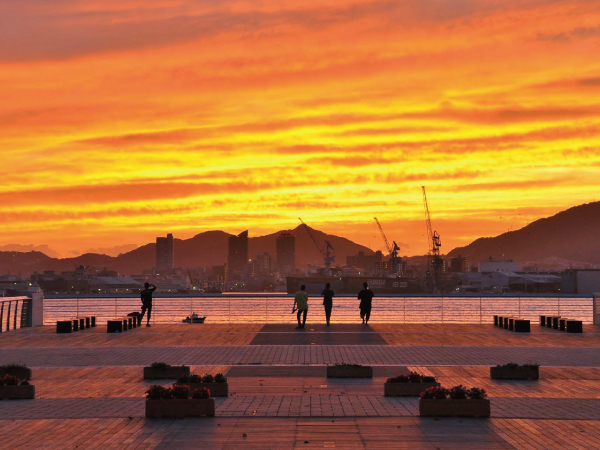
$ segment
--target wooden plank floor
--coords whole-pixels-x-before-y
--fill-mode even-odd
[[[380,334],[389,345],[404,345],[469,346],[475,344],[483,346],[520,346],[573,347],[600,347],[600,328],[595,326],[584,326],[584,332],[580,334],[562,332],[532,324],[530,333],[517,333],[499,328],[492,325],[452,324],[383,324],[373,323],[372,328]]]
[[[237,324],[233,325],[223,324],[166,325],[159,324],[148,328],[144,326],[121,333],[107,333],[105,324],[96,327],[68,334],[57,334],[55,327],[49,326],[22,329],[0,334],[0,342],[3,348],[18,347],[83,347],[116,346],[126,347],[135,346],[189,346],[212,345],[248,345],[260,330],[263,325],[257,324]]]
[[[293,334],[285,328],[255,324],[218,325],[206,324],[202,326],[158,325],[115,335],[105,333],[104,326],[70,335],[57,335],[53,326],[19,330],[0,334],[0,364],[17,360],[32,362],[37,398],[31,401],[0,401],[0,450],[41,449],[152,449],[334,448],[487,449],[527,449],[600,448],[600,334],[596,327],[586,327],[582,335],[572,335],[533,326],[531,334],[517,334],[486,325],[374,324],[368,332],[343,326],[313,326],[313,334],[327,334],[340,341],[350,334],[383,337],[386,345],[361,345],[360,339],[340,345],[282,345],[280,340],[268,345],[250,345],[258,334]],[[156,360],[192,364],[192,373],[228,373],[231,397],[217,400],[217,419],[150,420],[143,418],[144,392],[154,381],[142,380],[142,366]],[[410,370],[437,376],[444,386],[460,385],[485,387],[492,401],[492,419],[419,419],[417,399],[383,398],[383,387],[386,377]],[[513,360],[543,362],[540,381],[502,381],[489,379],[489,365]],[[324,374],[326,364],[343,361],[375,365],[374,379],[327,379]],[[161,380],[158,384],[169,385],[173,380]]]

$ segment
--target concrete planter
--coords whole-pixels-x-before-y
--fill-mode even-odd
[[[27,385],[9,386],[3,385],[5,386],[0,386],[0,399],[6,399],[10,400],[15,399],[35,399],[35,386],[31,385]]]
[[[421,392],[422,392],[431,387],[439,387],[441,383],[437,382],[386,382],[384,385],[384,395],[389,397],[400,396],[419,396]]]
[[[422,417],[490,417],[490,400],[486,399],[476,399],[478,400],[468,399],[459,400],[453,399],[419,399],[419,415]]]
[[[162,368],[144,367],[144,379],[176,379],[182,376],[190,376],[190,370],[189,366],[171,366],[166,368]]]
[[[2,378],[8,374],[16,377],[21,380],[32,380],[32,374],[31,369],[27,368],[19,367],[6,367],[4,368],[0,368],[0,378]]]
[[[215,414],[215,403],[213,398],[203,399],[193,399],[166,399],[146,400],[145,413],[146,417],[157,418],[198,417],[204,416],[213,417]]]
[[[327,366],[327,378],[373,378],[373,371],[371,366]]]
[[[211,397],[228,397],[228,382],[222,383],[218,383],[214,382],[212,383],[183,383],[183,385],[188,385],[191,393],[193,393],[196,389],[200,391],[204,388],[207,388],[210,392]]]
[[[490,375],[492,379],[502,379],[525,380],[539,380],[539,367],[534,368],[524,367],[513,368],[499,367],[490,367]]]

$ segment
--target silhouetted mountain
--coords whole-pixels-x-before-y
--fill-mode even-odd
[[[36,271],[53,270],[57,272],[72,271],[79,265],[90,266],[102,269],[114,270],[124,275],[140,274],[142,270],[154,267],[156,258],[156,243],[150,243],[116,257],[89,253],[73,258],[51,258],[39,252],[20,253],[16,252],[0,252],[0,273],[22,273],[26,275]],[[227,259],[229,234],[222,231],[208,231],[185,240],[174,238],[175,266],[184,267],[210,267],[226,263]],[[307,232],[303,225],[286,231],[296,236],[296,266],[303,267],[308,263],[322,265],[322,258]],[[335,247],[336,264],[345,265],[346,256],[355,254],[362,250],[366,254],[373,254],[372,250],[341,237],[326,234],[311,228],[314,234],[321,244],[327,239]],[[249,258],[254,258],[259,254],[266,252],[276,257],[276,239],[284,230],[270,235],[249,238]]]
[[[552,257],[587,263],[600,263],[600,206],[600,202],[594,202],[574,207],[547,218],[537,220],[521,229],[505,233],[496,237],[480,238],[466,246],[453,249],[447,256],[452,257],[459,255],[465,256],[470,263],[487,260],[490,256],[495,259],[504,259],[518,261],[534,261]]]
[[[0,251],[0,274],[7,274],[18,275],[19,273],[28,274],[36,270],[37,265],[51,264],[54,259],[38,251],[23,252],[11,251]]]

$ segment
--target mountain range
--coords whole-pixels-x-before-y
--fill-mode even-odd
[[[457,247],[448,253],[447,257],[464,256],[470,262],[484,261],[491,257],[495,259],[510,260],[522,262],[535,262],[555,258],[579,263],[600,264],[600,202],[594,202],[573,207],[550,217],[537,220],[518,230],[507,232],[495,237],[480,238],[465,247]]]
[[[600,263],[600,202],[593,202],[568,209],[550,217],[537,220],[518,230],[505,233],[495,237],[479,238],[467,246],[455,248],[446,255],[449,259],[462,254],[470,264],[486,260],[490,257],[496,259],[518,261],[533,265],[539,262],[541,268],[559,261],[561,267],[586,267]],[[27,275],[42,270],[69,271],[80,265],[114,270],[124,275],[138,274],[155,265],[155,243],[150,243],[117,256],[89,253],[71,258],[54,258],[38,251],[21,252],[15,251],[0,251],[0,274],[6,273]],[[175,265],[185,267],[209,267],[223,264],[227,261],[228,239],[231,235],[222,231],[207,231],[188,239],[174,239]],[[285,230],[263,236],[249,237],[249,257],[253,258],[264,252],[276,256],[275,242],[278,235],[284,232],[292,233],[296,238],[296,265],[303,268],[308,263],[322,265],[322,258],[303,225],[291,230]],[[368,255],[374,252],[370,249],[342,237],[324,233],[311,228],[318,241],[322,243],[327,240],[335,247],[336,264],[344,265],[348,255],[354,255],[361,251]],[[412,257],[416,261],[423,257]]]
[[[142,270],[154,267],[156,258],[156,243],[150,243],[115,257],[106,255],[90,253],[71,258],[52,258],[38,251],[24,252],[0,252],[0,274],[5,273],[28,275],[36,271],[53,270],[57,272],[74,270],[78,265],[91,266],[101,269],[113,270],[124,275],[140,274]],[[207,231],[188,239],[174,239],[175,266],[188,267],[209,267],[226,263],[228,250],[228,238],[233,235],[222,231]],[[322,257],[302,224],[292,230],[284,230],[263,236],[248,238],[248,258],[254,258],[258,255],[267,252],[274,257],[276,253],[276,239],[283,232],[292,233],[296,238],[296,267],[304,267],[307,263],[322,265]],[[311,229],[318,242],[322,243],[327,239],[335,249],[336,264],[345,265],[346,257],[362,251],[366,254],[373,254],[372,250],[367,247],[357,244],[345,238],[324,233],[311,227]]]

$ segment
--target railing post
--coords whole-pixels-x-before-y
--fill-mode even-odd
[[[444,300],[442,296],[441,300],[442,310],[442,324],[444,324]]]
[[[8,309],[6,325],[6,331],[10,331],[10,317],[12,301],[9,301],[8,304]]]
[[[481,326],[483,322],[482,319],[482,300],[480,296],[479,301],[480,318],[480,324]]]

